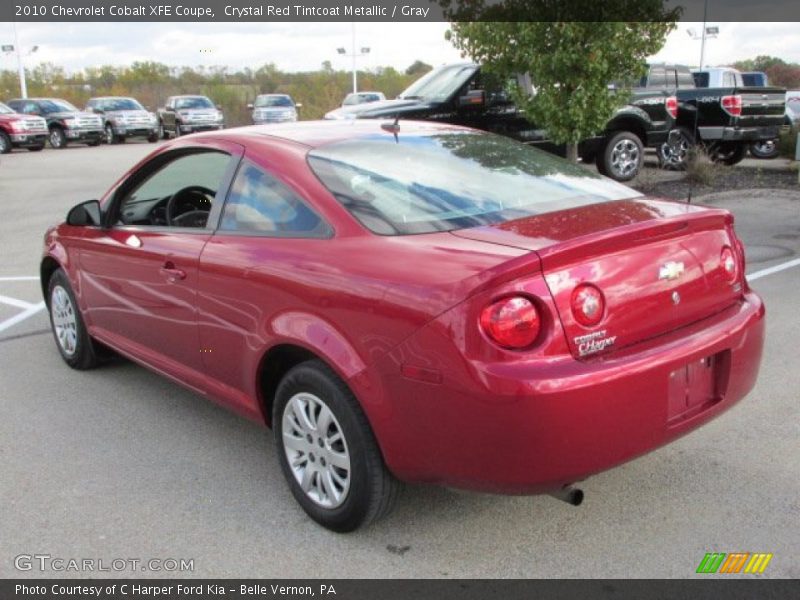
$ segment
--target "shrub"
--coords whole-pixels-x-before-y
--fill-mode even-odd
[[[706,150],[701,145],[696,145],[689,150],[686,162],[686,180],[693,183],[708,186],[712,186],[721,174],[724,167],[717,163],[713,162]]]

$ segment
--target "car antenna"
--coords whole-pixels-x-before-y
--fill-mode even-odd
[[[698,132],[699,104],[699,98],[696,102],[694,118],[694,125],[692,134],[694,139],[692,150],[694,155],[685,157],[685,160],[689,160],[690,158],[697,159]],[[704,7],[701,44],[699,69],[703,70],[704,50],[706,34],[706,24],[707,18],[708,0],[704,0]],[[690,175],[689,180],[689,187],[686,204],[691,204],[693,187],[693,179]]]
[[[395,143],[399,143],[398,134],[400,130],[399,121],[399,113],[395,115],[395,119],[393,123],[382,123],[380,128],[393,134],[395,139]]]

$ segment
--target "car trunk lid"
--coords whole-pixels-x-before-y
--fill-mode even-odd
[[[573,355],[579,358],[605,353],[651,338],[712,315],[733,304],[742,292],[740,279],[733,283],[727,278],[721,260],[722,249],[727,246],[735,250],[731,216],[726,211],[652,200],[629,200],[592,205],[520,219],[495,226],[456,231],[455,235],[524,248],[537,253]],[[595,327],[585,327],[574,318],[571,305],[573,290],[581,283],[591,283],[603,292],[606,308],[603,318]]]

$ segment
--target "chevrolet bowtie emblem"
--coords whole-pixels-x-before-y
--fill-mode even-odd
[[[682,275],[684,271],[684,266],[683,262],[674,262],[670,261],[661,266],[659,270],[659,280],[672,280],[676,279]]]

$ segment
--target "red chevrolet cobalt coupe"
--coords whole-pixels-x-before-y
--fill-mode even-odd
[[[401,481],[424,482],[503,493],[551,493],[577,504],[582,493],[569,485],[656,448],[719,415],[751,391],[757,377],[764,338],[764,306],[745,281],[743,248],[728,211],[648,198],[580,167],[502,137],[462,128],[410,122],[337,121],[244,128],[190,136],[163,145],[121,178],[101,200],[73,207],[64,223],[47,232],[40,274],[58,350],[71,368],[88,369],[111,349],[274,429],[279,462],[295,498],[311,517],[331,530],[352,531],[389,511]]]

